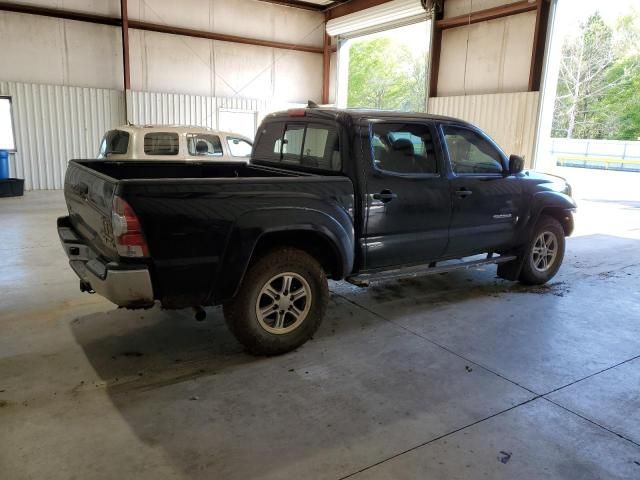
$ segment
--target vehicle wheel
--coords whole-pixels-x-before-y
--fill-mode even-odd
[[[539,285],[545,283],[555,276],[563,260],[565,248],[565,238],[564,231],[561,225],[555,218],[548,216],[542,216],[539,220],[535,228],[528,246],[525,252],[525,257],[521,273],[519,279],[521,283],[529,285]]]
[[[317,330],[325,314],[329,296],[327,278],[321,266],[312,256],[301,250],[290,248],[282,248],[267,254],[250,267],[235,298],[224,305],[224,314],[227,325],[236,338],[252,353],[260,355],[275,355],[285,353],[294,349],[306,342]]]

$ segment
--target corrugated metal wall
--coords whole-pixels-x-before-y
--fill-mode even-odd
[[[532,166],[536,136],[539,94],[538,92],[491,94],[429,98],[429,113],[451,116],[471,122],[486,131],[504,150],[508,154],[518,154],[524,157],[528,166]]]
[[[0,95],[10,95],[12,100],[17,153],[10,155],[10,171],[12,176],[25,179],[25,188],[29,190],[62,189],[68,160],[75,158],[94,158],[104,132],[126,122],[125,115],[124,93],[116,90],[6,82],[0,82]],[[207,126],[216,129],[220,110],[254,112],[257,123],[269,112],[298,105],[270,100],[262,100],[235,98],[222,98],[188,95],[142,92],[128,92],[129,121],[139,124],[173,124]],[[255,124],[248,129],[255,129]]]
[[[64,176],[68,160],[72,158],[95,158],[99,141],[106,130],[124,122],[124,96],[122,92],[114,90],[7,82],[0,82],[0,95],[11,95],[16,139],[16,154],[11,156],[10,170],[13,177],[25,178],[25,189],[59,189],[63,187]]]
[[[246,112],[255,112],[258,124],[267,113],[299,105],[267,99],[250,99],[234,97],[230,98],[179,94],[130,91],[127,98],[128,117],[131,122],[137,124],[165,124],[205,126],[211,128],[219,128],[219,110],[232,110]]]

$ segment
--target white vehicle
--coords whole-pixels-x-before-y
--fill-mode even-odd
[[[98,159],[121,160],[146,160],[213,161],[236,162],[248,163],[252,148],[252,141],[248,138],[239,134],[214,130],[202,127],[151,125],[140,126],[134,125],[126,125],[106,132],[101,142],[98,155]]]

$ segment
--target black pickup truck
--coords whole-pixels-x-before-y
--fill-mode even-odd
[[[561,178],[523,170],[522,157],[508,156],[478,128],[457,119],[419,114],[314,108],[305,108],[270,114],[259,127],[250,164],[72,160],[65,176],[65,195],[69,216],[58,219],[59,236],[83,291],[97,292],[123,308],[147,308],[159,301],[163,308],[201,307],[222,304],[229,328],[250,351],[260,354],[279,354],[298,347],[314,334],[324,315],[329,295],[327,277],[366,286],[369,281],[425,274],[492,263],[498,265],[498,276],[530,284],[543,284],[556,274],[564,257],[565,237],[572,233],[574,204],[569,185]]]

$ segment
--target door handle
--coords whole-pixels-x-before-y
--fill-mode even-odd
[[[472,195],[473,192],[470,190],[468,190],[464,187],[460,189],[456,191],[455,190],[456,195],[457,195],[462,198],[465,198],[471,195]]]
[[[394,193],[389,190],[385,189],[378,193],[373,194],[372,197],[373,199],[383,201],[381,202],[386,203],[396,198],[397,198],[397,194]]]

